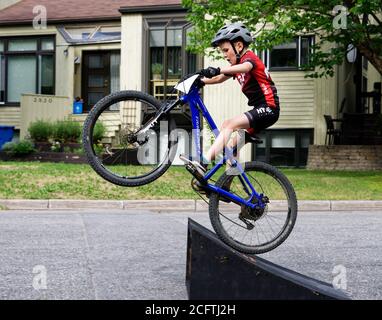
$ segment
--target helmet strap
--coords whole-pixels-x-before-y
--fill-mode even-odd
[[[230,41],[232,47],[236,57],[236,64],[239,64],[241,56],[241,54],[243,50],[240,50],[242,51],[238,53],[234,45],[233,41]]]

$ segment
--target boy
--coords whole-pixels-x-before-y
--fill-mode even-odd
[[[223,121],[220,133],[204,158],[202,162],[192,161],[199,174],[204,175],[207,169],[208,163],[215,158],[218,153],[222,151],[229,140],[231,136],[232,132],[242,129],[246,129],[250,135],[257,133],[266,128],[274,124],[279,118],[279,100],[275,86],[267,70],[262,62],[248,47],[253,40],[249,31],[242,23],[234,23],[230,25],[222,27],[217,33],[212,42],[212,46],[220,48],[224,57],[231,65],[220,69],[211,67],[201,70],[201,74],[205,77],[201,80],[206,85],[221,83],[233,77],[237,79],[242,88],[242,91],[248,99],[248,104],[252,109],[231,119]],[[231,146],[237,145],[237,138],[236,136]]]

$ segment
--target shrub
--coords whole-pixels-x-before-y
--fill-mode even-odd
[[[34,146],[32,142],[28,140],[22,140],[16,143],[13,142],[7,143],[3,146],[3,151],[7,154],[18,157],[25,156],[34,152],[35,150]]]
[[[1,150],[2,151],[6,153],[7,154],[11,154],[16,143],[14,142],[8,142],[4,144]]]
[[[28,129],[31,139],[36,142],[48,142],[52,134],[52,124],[43,120],[37,120],[36,122],[32,122],[29,127]]]
[[[60,142],[58,141],[54,141],[51,146],[51,151],[56,152],[62,152],[62,147]]]
[[[83,149],[84,148],[74,148],[72,152],[77,155],[85,155],[85,153]]]
[[[93,133],[93,143],[96,144],[100,143],[102,139],[105,135],[106,131],[106,128],[102,122],[97,122],[94,128]]]
[[[75,143],[79,142],[79,141],[81,134],[81,126],[79,122],[73,121],[65,120],[63,121],[57,121],[53,126],[53,139],[62,143],[74,142]]]

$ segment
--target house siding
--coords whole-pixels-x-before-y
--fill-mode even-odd
[[[304,78],[305,73],[300,71],[292,71],[288,72],[270,72],[277,88],[280,99],[281,111],[279,121],[271,128],[313,128],[314,124],[315,84],[315,80],[308,78]],[[247,103],[247,98],[242,94],[241,89],[237,81],[228,80],[221,84],[206,86],[204,90],[204,96],[205,102],[211,113],[215,116],[218,127],[222,124],[225,119],[229,119],[252,108]],[[224,66],[227,63],[220,61],[212,61],[208,58],[205,58],[204,65]]]
[[[277,123],[270,128],[275,129],[301,129],[314,128],[315,124],[315,103],[316,93],[315,86],[316,84],[314,79],[304,77],[306,73],[301,71],[291,71],[279,72],[270,72],[272,78],[277,88],[280,100],[280,106],[281,108],[280,117]],[[236,80],[228,80],[220,84],[207,86],[204,89],[204,101],[207,107],[215,121],[219,129],[225,119],[229,119],[243,113],[251,108],[247,103],[247,99],[243,94],[239,85]],[[204,67],[211,65],[221,67],[228,64],[224,61],[214,61],[207,57],[204,58]],[[246,146],[245,153],[245,160],[250,159],[250,148]],[[210,141],[210,135],[207,135],[206,141]],[[206,144],[206,149],[211,144]]]
[[[57,33],[57,29],[53,26],[49,26],[48,25],[46,29],[34,29],[31,24],[30,26],[18,27],[19,26],[7,27],[0,27],[0,37],[15,36],[31,36],[36,35],[34,36],[49,35],[55,34]]]
[[[314,80],[309,78],[305,78],[305,72],[298,71],[290,72],[271,72],[272,79],[273,79],[277,88],[280,101],[280,118],[273,128],[296,128],[300,129],[305,128],[314,128],[314,101],[315,97]]]
[[[15,129],[20,129],[20,112],[19,107],[2,107],[0,104],[0,125],[4,125],[15,126]]]
[[[112,141],[115,141],[116,133],[120,128],[121,124],[120,119],[120,117],[118,113],[109,112],[111,113],[103,113],[100,117],[99,119],[105,127],[105,136],[103,140],[103,143],[112,143]],[[71,114],[70,117],[71,120],[79,122],[82,124],[86,120],[87,114]]]
[[[314,126],[315,130],[314,135],[314,145],[324,145],[325,143],[326,129],[327,131],[324,115],[328,114],[336,117],[338,102],[338,92],[337,88],[338,76],[338,69],[334,76],[330,78],[321,78],[315,79],[314,83],[315,93],[315,98],[314,102],[315,110],[314,115],[315,113]]]

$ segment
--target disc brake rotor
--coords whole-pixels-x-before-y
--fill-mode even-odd
[[[269,203],[269,198],[265,196],[262,196],[261,201],[265,205],[263,208],[258,205],[254,208],[253,209],[248,206],[244,205],[245,204],[241,205],[241,211],[239,215],[239,217],[244,218],[250,220],[256,221],[263,217],[266,214],[267,210],[267,203]],[[255,196],[250,203],[257,204],[258,204],[258,200]]]
[[[137,135],[136,132],[138,131],[131,126],[129,127],[125,127],[119,130],[118,134],[119,144],[124,147],[127,148],[136,148],[146,143],[149,139],[147,135],[148,134]]]

